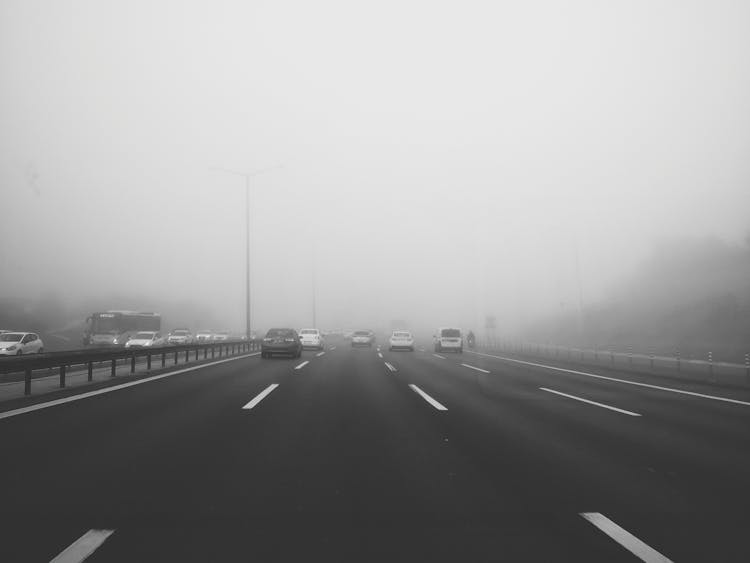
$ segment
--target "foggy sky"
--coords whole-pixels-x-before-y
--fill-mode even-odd
[[[514,2],[323,1],[213,2],[3,1],[0,5],[0,206],[0,294],[33,297],[52,289],[72,301],[98,296],[129,294],[173,301],[188,299],[212,308],[231,329],[244,329],[244,179],[215,169],[251,170],[284,165],[252,179],[252,278],[255,327],[311,325],[312,279],[316,276],[318,326],[388,326],[392,318],[423,326],[480,324],[487,313],[510,325],[578,303],[606,299],[610,287],[632,271],[660,238],[713,236],[738,241],[750,231],[750,149],[750,4],[744,1]],[[117,303],[112,308],[140,308],[139,303]]]

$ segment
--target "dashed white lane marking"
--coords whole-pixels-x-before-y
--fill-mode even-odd
[[[309,364],[309,361],[305,361],[294,367],[295,370],[298,370],[302,368],[308,364]]]
[[[614,411],[631,416],[642,416],[641,414],[629,411],[615,407],[593,401],[547,388],[541,386],[540,389],[547,392],[552,393],[565,397],[583,402],[589,404],[597,406]]]
[[[440,403],[423,391],[417,386],[414,384],[409,384],[409,387],[419,395],[427,402],[436,409],[442,411],[447,411],[448,409]]]
[[[437,357],[437,358],[445,360],[447,358],[443,356],[435,353],[435,354],[432,355],[436,357]]]
[[[421,347],[417,349],[419,350],[417,351],[421,352],[425,352],[425,349]]]
[[[383,354],[380,352],[378,352],[378,357],[382,359],[383,358]]]
[[[672,563],[672,561],[600,513],[580,513],[581,516],[595,526],[637,557],[647,563]]]
[[[387,362],[384,362],[387,368],[392,372],[396,372],[397,370],[393,365]]]
[[[278,384],[271,384],[248,403],[241,408],[247,410],[254,408],[260,402],[276,388],[280,385]]]
[[[467,364],[463,363],[461,365],[464,367],[481,372],[487,374],[491,373],[490,372],[490,371]]]
[[[0,419],[8,418],[31,412],[56,406],[62,404],[68,403],[120,390],[126,388],[154,381],[176,375],[237,360],[260,355],[260,352],[253,353],[226,359],[191,367],[130,382],[72,396],[47,402],[41,403],[4,412],[0,412]]]
[[[750,406],[750,402],[723,397],[710,395],[678,389],[660,386],[616,378],[552,366],[510,358],[470,351],[470,353],[535,367],[539,367],[556,371],[595,378],[599,379],[659,390],[725,402],[747,406]]]
[[[316,357],[320,357],[326,354],[324,353],[326,352],[322,351],[318,353],[317,352]]]
[[[86,559],[108,539],[114,532],[114,530],[98,529],[92,529],[87,532],[53,559],[50,563],[78,563],[82,562]]]
[[[329,350],[334,351],[332,350],[336,350],[336,346],[331,346],[330,345]]]

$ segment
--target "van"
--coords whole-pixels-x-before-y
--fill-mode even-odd
[[[459,353],[463,353],[463,341],[461,329],[452,327],[444,327],[437,329],[435,336],[434,337],[434,346],[435,352],[452,351]]]

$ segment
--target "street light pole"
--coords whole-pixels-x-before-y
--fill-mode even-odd
[[[243,177],[245,178],[246,198],[245,214],[246,222],[246,336],[249,342],[251,338],[251,296],[250,265],[251,253],[250,208],[250,178],[275,169],[283,168],[283,164],[248,172],[239,171],[217,167],[212,167],[213,170],[219,171]]]

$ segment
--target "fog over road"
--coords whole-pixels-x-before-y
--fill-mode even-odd
[[[91,530],[113,530],[88,561],[179,560],[183,561],[294,560],[636,561],[660,554],[674,561],[741,561],[746,554],[747,492],[749,392],[688,385],[600,368],[576,374],[504,360],[486,353],[435,354],[427,347],[412,353],[351,347],[343,339],[299,359],[246,357],[94,397],[0,420],[3,454],[0,481],[14,484],[3,491],[3,526],[0,559],[10,561],[50,560]],[[661,385],[663,390],[597,378],[596,374]],[[701,390],[703,396],[675,393],[680,390]],[[600,524],[614,534],[608,537],[595,523]]]

